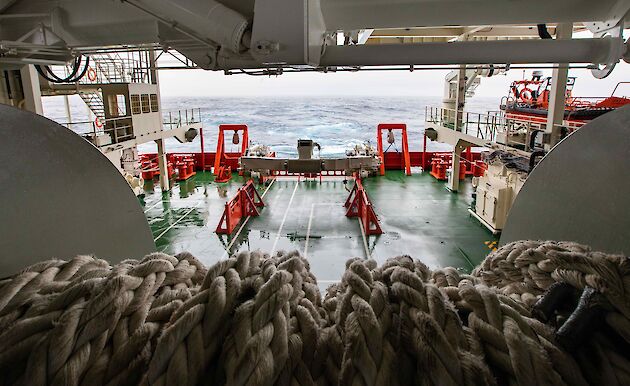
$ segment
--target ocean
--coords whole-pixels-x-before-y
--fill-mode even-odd
[[[201,108],[201,112],[206,152],[215,151],[218,124],[248,124],[250,143],[268,145],[281,157],[297,156],[296,145],[298,139],[312,139],[321,145],[321,156],[339,156],[345,154],[345,150],[355,144],[369,141],[376,146],[376,128],[379,123],[407,123],[411,151],[421,151],[424,126],[425,106],[441,106],[441,97],[257,97],[231,98],[195,97],[176,97],[162,96],[162,110],[166,113],[182,109]],[[46,116],[60,123],[67,123],[63,97],[46,97],[44,101],[44,112]],[[466,111],[483,112],[498,109],[499,99],[474,97],[467,100]],[[78,96],[72,96],[70,100],[73,122],[89,122],[88,109]],[[166,142],[167,152],[200,152],[199,137],[190,143],[182,144],[170,137]],[[427,148],[432,151],[451,150],[450,146],[444,144],[429,142]],[[82,133],[91,130],[91,124],[72,124],[73,130]],[[156,147],[153,142],[139,146],[139,152],[156,152]],[[227,151],[237,150],[228,138],[226,142]]]

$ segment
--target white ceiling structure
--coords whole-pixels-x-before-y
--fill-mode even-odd
[[[153,48],[177,51],[199,67],[210,70],[280,69],[319,70],[340,67],[474,64],[583,63],[598,69],[603,66],[610,71],[619,60],[630,60],[629,45],[623,38],[623,30],[629,23],[630,0],[552,0],[511,1],[507,0],[309,0],[58,0],[0,0],[0,66],[7,67],[32,63],[45,64],[62,64],[79,54],[105,50]],[[574,31],[589,31],[594,34],[590,38],[553,39],[559,23],[572,23]]]

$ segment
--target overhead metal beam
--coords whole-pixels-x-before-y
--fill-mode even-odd
[[[320,63],[324,66],[399,65],[491,64],[500,63],[522,64],[527,63],[608,63],[612,60],[618,61],[621,56],[623,48],[623,40],[619,38],[601,38],[597,39],[548,40],[492,41],[475,41],[440,43],[333,46],[327,47]]]
[[[379,38],[392,37],[453,37],[461,34],[465,31],[463,27],[429,27],[427,28],[401,28],[377,29],[372,32],[371,37]]]
[[[480,26],[458,27],[438,27],[406,28],[380,29],[372,31],[371,37],[378,38],[417,37],[446,37],[450,38],[460,36],[464,34],[474,37],[539,37],[537,29],[535,25],[524,25],[520,26]],[[547,26],[547,28],[552,35],[555,34],[555,26]]]
[[[591,0],[534,0],[526,1],[480,0],[473,1],[453,0],[428,1],[424,0],[398,0],[394,2],[390,0],[321,0],[322,8],[327,30],[349,30],[367,28],[390,28],[424,26],[439,26],[454,25],[463,26],[474,25],[529,24],[567,22],[580,22],[592,20],[602,20],[620,19],[629,11],[630,5],[626,0],[600,0],[595,6]]]

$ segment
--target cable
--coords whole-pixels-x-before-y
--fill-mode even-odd
[[[49,66],[45,66],[35,65],[36,70],[43,78],[52,83],[74,83],[78,81],[84,77],[88,70],[89,66],[90,58],[86,57],[84,66],[81,72],[77,75],[82,62],[82,57],[76,57],[74,63],[73,68],[70,74],[65,78],[61,78],[55,74],[53,72]]]
[[[80,65],[80,59],[78,56],[74,61],[73,69],[69,76],[63,79],[54,74],[51,69],[47,66],[42,67],[36,64],[36,68],[39,74],[49,81],[56,83],[60,83],[67,82],[71,79],[75,77],[78,70],[78,66]]]
[[[546,24],[537,24],[538,33],[541,39],[552,39],[552,37],[547,29]]]

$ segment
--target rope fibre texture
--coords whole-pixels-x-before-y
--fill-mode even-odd
[[[51,260],[35,264],[16,275],[0,281],[0,384],[111,385],[199,385],[484,385],[585,384],[630,385],[630,265],[626,257],[593,252],[587,247],[570,243],[522,241],[509,244],[490,254],[470,276],[451,268],[433,270],[407,256],[392,257],[379,267],[374,260],[348,259],[342,281],[328,288],[323,299],[307,261],[296,252],[268,256],[259,252],[243,252],[207,268],[191,255],[184,252],[174,257],[158,253],[114,265],[90,256],[78,256],[69,261]],[[601,324],[574,350],[566,350],[558,341],[557,327],[574,311],[560,308],[544,323],[535,317],[536,306],[548,288],[560,282],[578,292],[589,287],[601,297]]]

